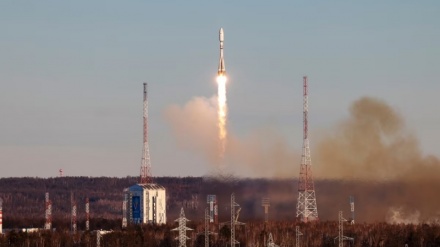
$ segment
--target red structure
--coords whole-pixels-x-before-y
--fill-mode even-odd
[[[306,75],[303,78],[303,96],[304,100],[303,105],[303,123],[304,127],[303,138],[303,146],[298,187],[298,193],[297,210],[296,215],[298,220],[305,222],[309,221],[318,220],[318,215],[314,185],[311,167],[311,159],[309,143],[308,134],[308,81]]]
[[[143,103],[143,152],[141,165],[140,178],[140,183],[143,184],[152,183],[151,168],[148,140],[148,109],[147,88],[147,82],[142,85],[144,86]]]

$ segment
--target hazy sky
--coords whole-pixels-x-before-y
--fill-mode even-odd
[[[166,1],[45,1],[2,0],[0,6],[0,177],[21,176],[56,177],[60,167],[70,176],[116,176],[139,175],[142,147],[142,82],[149,82],[150,151],[154,176],[198,176],[206,174],[210,167],[203,156],[178,147],[163,113],[170,105],[183,105],[196,96],[210,97],[216,94],[215,78],[218,60],[218,29],[224,27],[226,68],[229,76],[228,88],[229,130],[239,136],[244,136],[256,129],[272,129],[286,140],[293,149],[300,150],[302,138],[302,75],[308,75],[310,84],[310,126],[313,160],[313,145],[322,131],[327,131],[347,115],[348,106],[363,95],[384,99],[406,119],[408,128],[417,135],[424,153],[439,155],[440,127],[439,104],[440,80],[440,1],[370,1],[362,3],[353,1],[183,1],[176,4]],[[292,164],[292,169],[298,170],[298,164]]]

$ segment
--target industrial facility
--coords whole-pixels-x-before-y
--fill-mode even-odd
[[[126,217],[128,222],[138,224],[143,223],[162,224],[166,224],[166,191],[164,187],[153,183],[147,184],[138,184],[131,186],[124,191],[124,199],[126,199],[128,211],[127,209],[126,213],[127,213]]]
[[[140,177],[140,183],[131,186],[123,190],[123,212],[122,227],[126,227],[128,223],[137,224],[166,224],[166,190],[163,186],[152,183],[151,166],[148,141],[148,110],[147,87],[147,83],[144,83],[143,100],[143,150]]]

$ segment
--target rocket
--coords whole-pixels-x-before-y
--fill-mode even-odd
[[[220,48],[220,59],[218,67],[218,76],[226,75],[225,64],[223,55],[223,51],[224,33],[223,28],[220,28],[219,34]]]

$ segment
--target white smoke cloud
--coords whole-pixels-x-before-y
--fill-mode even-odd
[[[386,218],[386,222],[392,224],[419,224],[420,220],[421,213],[417,210],[410,212],[409,212],[402,207],[390,207],[388,211]]]

